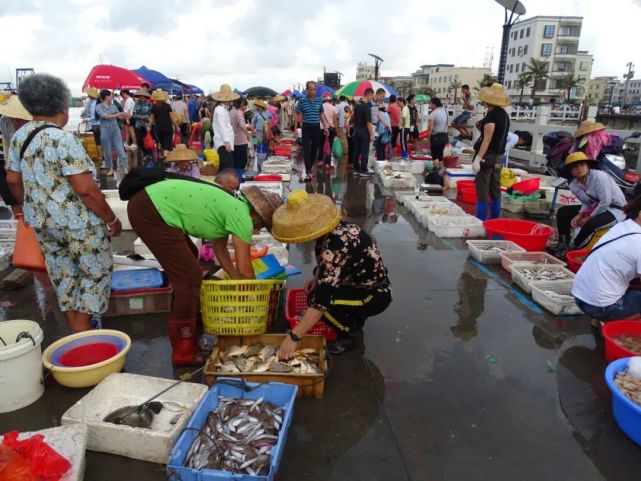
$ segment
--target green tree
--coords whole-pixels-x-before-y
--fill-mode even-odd
[[[568,104],[570,100],[571,90],[583,82],[580,79],[575,77],[574,73],[569,73],[557,81],[557,87],[564,90],[565,94],[566,101]]]
[[[548,68],[548,64],[542,60],[533,58],[531,58],[529,64],[526,65],[526,72],[530,77],[532,84],[531,97],[533,103],[534,101],[537,88],[537,83],[539,80],[548,79],[549,77]]]
[[[497,82],[498,80],[495,76],[488,74],[484,74],[482,78],[478,81],[477,82],[477,86],[473,89],[478,92],[481,88],[488,87]]]
[[[526,72],[522,72],[518,77],[516,81],[515,82],[515,86],[520,89],[519,99],[519,103],[522,103],[523,100],[524,90],[530,83],[531,81],[531,76]]]
[[[456,104],[458,91],[462,85],[462,82],[459,81],[455,79],[455,80],[450,83],[449,88],[452,92],[453,90],[454,96],[453,103]]]

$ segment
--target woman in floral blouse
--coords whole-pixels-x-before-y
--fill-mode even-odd
[[[361,331],[365,320],[384,311],[391,302],[391,286],[387,271],[377,246],[370,236],[357,225],[341,221],[340,212],[329,197],[319,194],[309,194],[301,189],[290,194],[286,205],[279,207],[274,214],[272,234],[277,240],[287,243],[300,243],[316,240],[315,250],[317,263],[314,278],[307,283],[305,288],[308,293],[308,307],[299,324],[289,331],[280,348],[279,356],[287,360],[296,349],[299,338],[307,333],[321,319],[338,332],[340,339],[327,347],[333,354],[341,353],[353,347],[355,338]]]
[[[120,222],[106,201],[97,184],[95,166],[73,133],[62,130],[69,118],[70,92],[61,79],[45,74],[33,74],[21,82],[18,92],[20,101],[34,118],[18,130],[13,137],[10,148],[7,181],[13,195],[23,206],[25,223],[34,228],[44,254],[49,277],[56,290],[60,308],[64,313],[72,331],[76,332],[91,329],[91,314],[105,312],[108,306],[111,283],[112,262],[109,237],[120,235],[122,228]]]

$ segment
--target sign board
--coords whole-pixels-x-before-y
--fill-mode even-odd
[[[35,70],[32,68],[17,68],[16,71],[16,89],[19,88],[21,81],[26,77],[35,73]]]

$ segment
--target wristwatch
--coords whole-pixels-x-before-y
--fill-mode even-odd
[[[287,329],[287,333],[292,340],[296,342],[297,342],[301,341],[301,337],[300,337],[294,333],[290,328],[288,331]]]

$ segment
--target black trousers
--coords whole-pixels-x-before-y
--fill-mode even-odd
[[[91,129],[92,132],[96,143],[96,147],[101,145],[101,139],[100,132],[101,134],[100,125],[93,125]]]
[[[145,127],[140,127],[142,128],[135,128],[136,142],[138,146],[138,148],[142,150],[143,154],[147,154],[151,152],[150,151],[144,147],[144,138],[146,137],[147,131]]]
[[[219,173],[225,169],[230,168],[234,168],[234,159],[233,152],[227,152],[227,151],[224,145],[222,145],[217,150],[219,157]]]
[[[434,160],[442,160],[443,156],[444,149],[447,144],[449,140],[447,133],[437,133],[430,136],[431,155]]]
[[[607,211],[589,219],[583,226],[573,241],[573,246],[578,249],[582,248],[590,242],[597,230],[606,227],[610,227],[616,224],[617,220],[611,212]],[[572,219],[580,212],[581,205],[561,206],[557,213],[557,227],[560,238],[564,238],[569,241],[572,229],[571,224]]]
[[[173,130],[161,130],[155,129],[157,141],[163,150],[169,151],[173,151]]]
[[[395,148],[397,143],[397,139],[399,135],[400,130],[399,126],[392,126],[392,133],[391,144],[393,148]]]
[[[380,292],[376,289],[368,289],[352,287],[336,287],[332,295],[329,309],[323,312],[323,321],[336,330],[339,334],[344,333],[357,332],[361,330],[366,319],[379,314],[386,310],[392,301],[391,292],[389,289],[385,292]]]
[[[486,157],[486,161],[493,160],[492,165],[486,165],[482,164],[481,170],[475,175],[475,182],[477,197],[477,202],[482,202],[487,201],[488,198],[495,201],[501,199],[501,188],[500,184],[501,176],[501,165],[496,161],[497,157],[490,159],[489,153]]]
[[[354,131],[353,140],[353,157],[354,171],[359,172],[367,172],[368,168],[369,152],[369,146],[370,142],[369,133],[364,129]]]
[[[248,161],[248,144],[242,144],[240,145],[234,145],[233,156],[233,167],[236,169],[245,169],[247,165]]]
[[[311,175],[315,157],[318,151],[322,131],[320,129],[317,123],[304,123],[302,125],[302,145],[306,170],[306,175]]]

